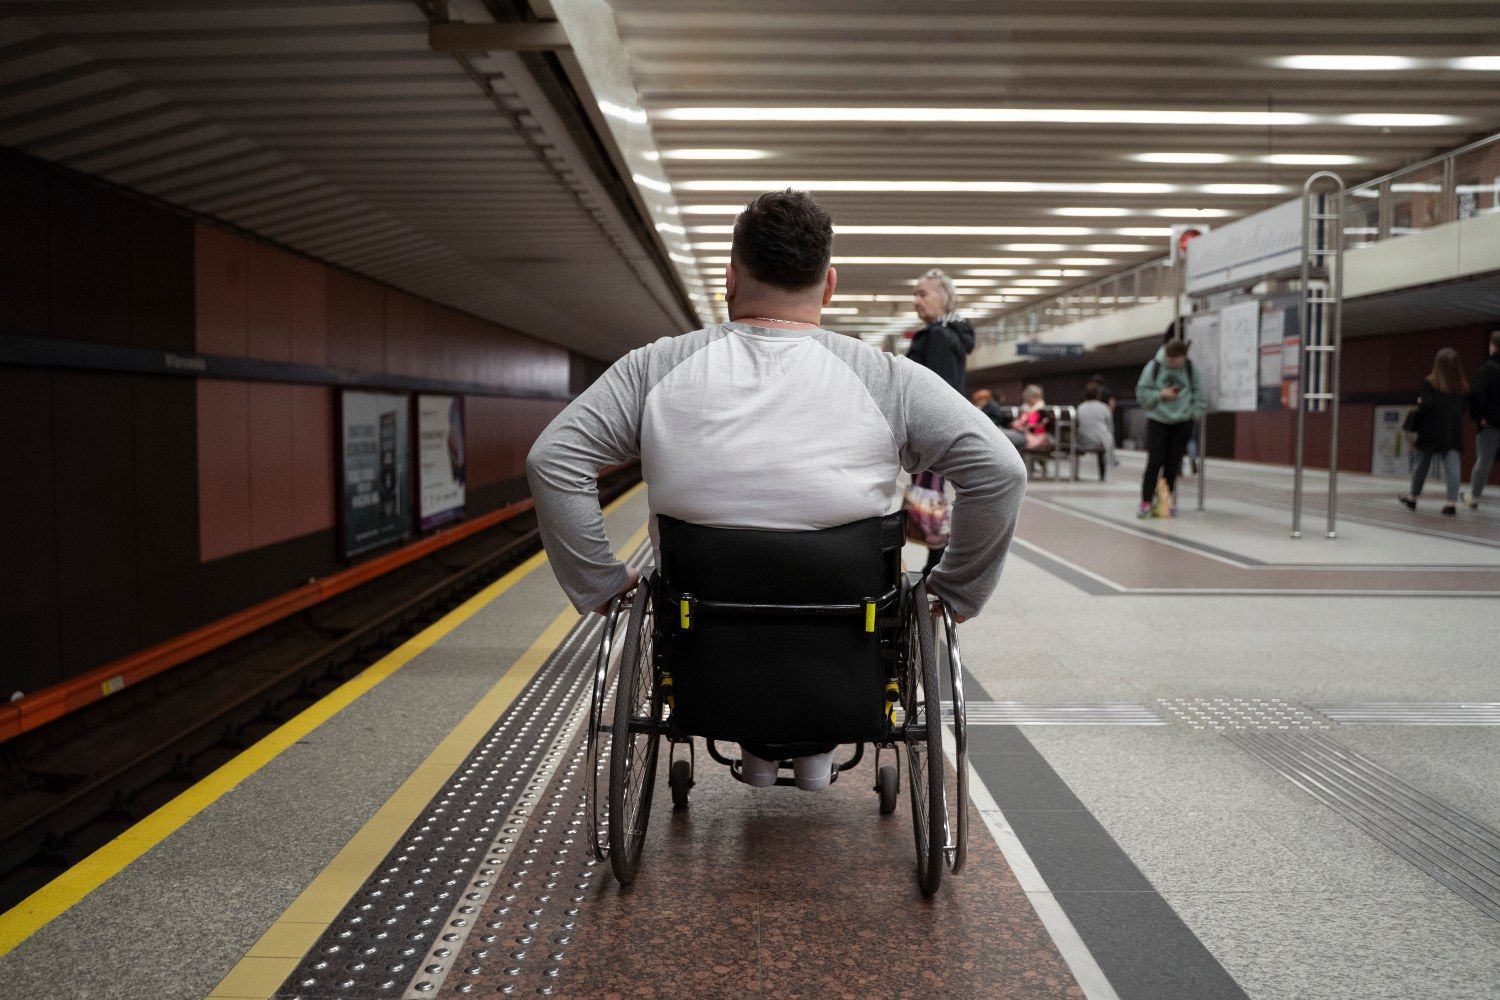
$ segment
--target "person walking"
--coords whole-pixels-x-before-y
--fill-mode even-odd
[[[1488,357],[1472,380],[1468,402],[1470,415],[1478,425],[1476,436],[1476,456],[1470,479],[1470,490],[1461,494],[1462,502],[1471,509],[1476,509],[1500,448],[1500,329],[1490,334]]]
[[[931,269],[915,282],[913,288],[914,309],[926,326],[914,333],[906,358],[929,369],[959,393],[964,394],[967,358],[975,346],[975,335],[972,325],[958,313],[955,287],[950,277],[941,270]],[[946,546],[930,548],[923,573],[930,573],[942,559]],[[928,486],[939,493],[945,493],[945,481],[934,474]]]
[[[1164,479],[1170,496],[1168,516],[1175,516],[1177,512],[1175,488],[1181,465],[1194,424],[1206,413],[1207,405],[1196,371],[1188,357],[1189,343],[1183,340],[1172,340],[1159,349],[1154,359],[1144,367],[1136,387],[1136,398],[1147,417],[1147,458],[1137,516],[1142,519],[1153,516],[1158,479]]]
[[[1408,416],[1408,429],[1416,433],[1416,458],[1409,492],[1398,497],[1402,504],[1415,511],[1434,458],[1440,462],[1444,472],[1447,504],[1442,508],[1442,515],[1455,516],[1460,488],[1460,464],[1462,441],[1462,418],[1469,387],[1461,368],[1457,352],[1451,348],[1444,348],[1436,353],[1432,369],[1424,381],[1416,409]]]

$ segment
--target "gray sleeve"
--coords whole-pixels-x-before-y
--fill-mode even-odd
[[[912,472],[930,469],[953,483],[956,492],[949,545],[941,561],[929,576],[929,587],[957,613],[970,618],[979,612],[995,590],[1013,537],[1026,484],[1026,468],[1015,447],[986,416],[932,372],[899,358],[892,367],[900,416],[897,429],[903,467]]]
[[[527,457],[526,468],[542,539],[555,576],[575,608],[584,612],[597,608],[627,585],[627,568],[616,558],[607,538],[598,492],[598,475],[603,468],[639,457],[639,433],[645,393],[645,349],[637,349],[621,359],[559,414],[534,443]]]

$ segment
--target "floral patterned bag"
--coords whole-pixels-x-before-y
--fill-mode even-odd
[[[948,544],[951,527],[951,506],[946,496],[944,479],[930,472],[918,473],[905,492],[904,505],[907,513],[906,524],[906,537],[931,549],[943,548]]]

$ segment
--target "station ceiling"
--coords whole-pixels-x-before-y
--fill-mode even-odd
[[[1500,129],[1500,6],[1493,2],[1257,2],[1253,0],[1008,0],[999,3],[958,0],[763,0],[754,4],[678,0],[614,0],[620,34],[705,282],[719,278],[730,209],[760,191],[790,182],[810,187],[835,218],[841,290],[850,296],[827,323],[853,333],[912,326],[907,289],[931,260],[964,281],[969,314],[1008,308],[1165,252],[1172,223],[1220,224],[1293,197],[1311,172],[1326,166],[1354,183]]]
[[[826,323],[848,333],[873,333],[913,326],[907,295],[912,277],[941,265],[959,279],[969,314],[1004,310],[1164,252],[1170,225],[1192,221],[1218,225],[1292,196],[1310,171],[1329,165],[1351,182],[1383,173],[1500,128],[1500,7],[1492,0],[53,0],[0,2],[0,143],[235,225],[336,264],[604,360],[713,317],[734,212],[758,192],[788,183],[808,187],[835,215],[841,295]],[[562,20],[561,28],[604,24],[609,43],[587,51],[434,51],[430,24]],[[641,137],[626,140],[602,114],[601,80],[614,73],[636,103],[604,110],[638,123]]]

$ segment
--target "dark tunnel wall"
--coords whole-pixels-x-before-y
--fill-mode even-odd
[[[343,567],[335,531],[337,387],[0,365],[0,434],[5,456],[0,512],[5,548],[0,577],[0,695],[35,691],[279,594]],[[523,457],[537,434],[599,366],[569,352],[284,250],[148,203],[30,158],[0,149],[0,333],[87,343],[279,361],[350,371],[458,381],[548,397],[520,398],[486,392],[466,395],[467,515],[475,517],[525,495]]]

